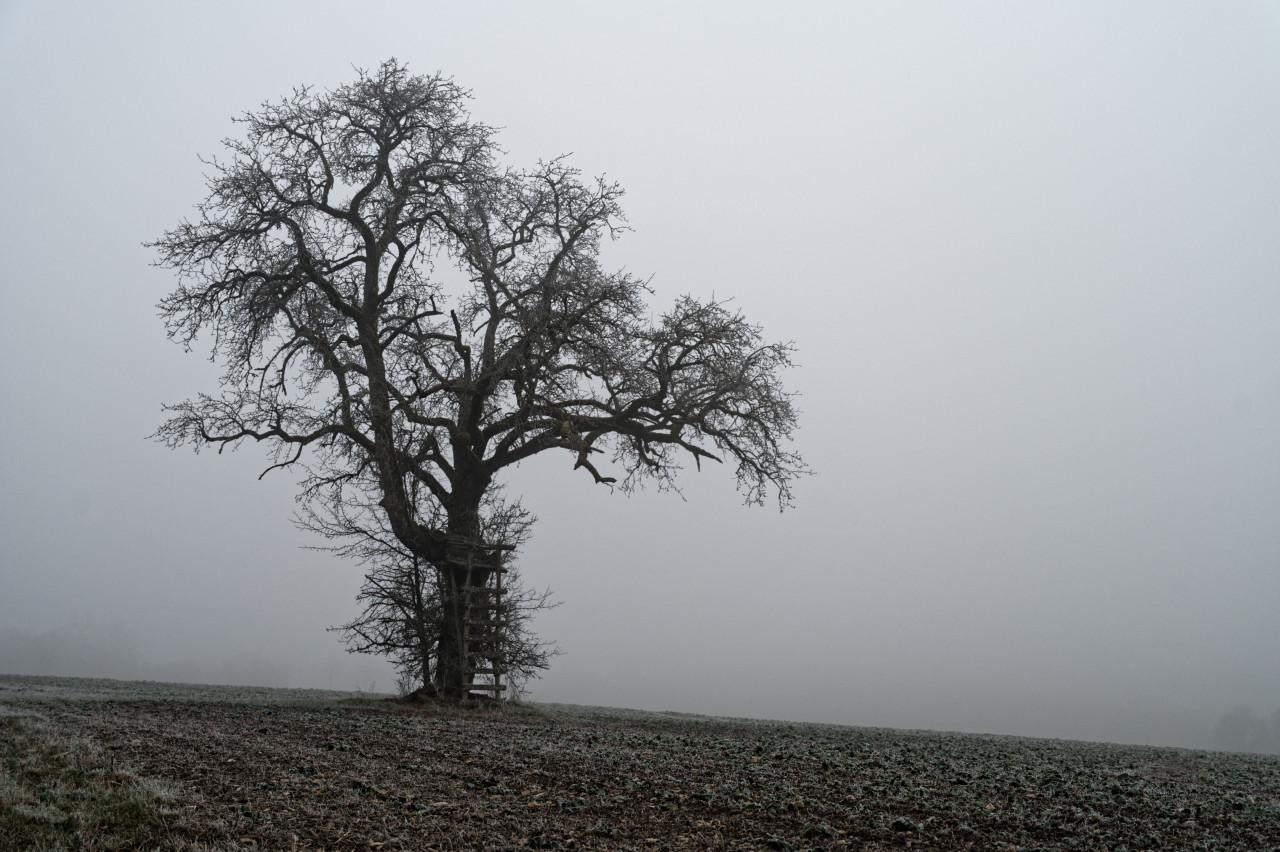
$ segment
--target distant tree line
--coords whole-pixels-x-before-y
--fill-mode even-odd
[[[1258,715],[1251,708],[1239,706],[1221,716],[1214,728],[1214,740],[1216,745],[1224,750],[1246,752],[1272,754],[1280,754],[1280,708],[1272,713],[1269,719]]]

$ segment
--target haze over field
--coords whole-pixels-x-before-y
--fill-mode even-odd
[[[391,690],[395,678],[381,661],[347,656],[326,628],[353,616],[360,569],[301,546],[318,543],[290,526],[295,480],[278,472],[258,481],[265,455],[173,452],[145,439],[161,422],[160,404],[216,388],[216,369],[167,340],[153,306],[175,283],[141,244],[177,224],[204,195],[201,156],[217,155],[235,116],[306,84],[328,89],[393,55],[421,74],[441,70],[474,91],[473,116],[495,126],[514,166],[569,152],[582,170],[620,181],[633,231],[605,249],[606,262],[652,278],[655,313],[683,294],[728,296],[772,338],[795,340],[800,366],[786,377],[804,410],[797,447],[818,474],[799,483],[795,511],[742,507],[727,469],[686,470],[685,494],[613,495],[556,455],[523,466],[509,484],[540,519],[520,564],[527,580],[565,601],[535,625],[566,651],[532,693],[539,700],[912,728],[1212,747],[1215,724],[1236,707],[1267,719],[1280,705],[1280,207],[1280,13],[1273,4],[809,4],[799,11],[755,4],[536,5],[386,4],[358,11],[339,3],[79,6],[14,2],[0,5],[0,249],[0,671]]]

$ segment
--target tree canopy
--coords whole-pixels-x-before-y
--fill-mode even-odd
[[[408,552],[436,564],[443,558],[445,535],[477,535],[484,498],[501,470],[545,451],[562,450],[595,481],[628,490],[650,483],[673,488],[682,460],[729,462],[747,502],[791,504],[791,484],[806,468],[788,445],[797,424],[797,410],[779,377],[791,363],[792,345],[765,341],[761,329],[724,302],[684,297],[654,318],[647,281],[601,266],[601,245],[625,228],[621,187],[602,178],[586,179],[561,156],[522,170],[503,164],[493,129],[470,118],[467,92],[444,76],[416,76],[393,59],[330,92],[303,88],[238,119],[244,135],[224,140],[225,155],[207,160],[207,194],[194,215],[153,243],[159,265],[175,272],[179,284],[158,306],[170,336],[189,348],[204,334],[223,373],[220,389],[171,406],[157,436],[171,446],[233,446],[249,439],[272,447],[275,466],[301,469],[303,501],[336,511],[353,500],[383,513],[378,519]]]

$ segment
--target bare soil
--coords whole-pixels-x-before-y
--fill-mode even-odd
[[[0,705],[35,712],[54,728],[90,740],[138,776],[172,781],[183,820],[233,847],[272,849],[827,849],[1280,849],[1280,757],[1004,737],[764,722],[546,705],[473,709],[365,698],[205,692],[154,697],[156,684],[86,695],[37,689],[37,679],[0,678]]]

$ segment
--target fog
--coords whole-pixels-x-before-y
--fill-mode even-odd
[[[817,473],[797,484],[795,510],[743,507],[729,468],[686,469],[683,494],[613,495],[558,455],[521,466],[508,485],[540,519],[520,562],[526,580],[564,601],[534,625],[565,652],[532,691],[534,699],[727,715],[1203,747],[1264,743],[1222,733],[1265,725],[1280,706],[1280,145],[1280,12],[1274,4],[951,3],[675,4],[66,4],[0,3],[0,362],[0,671],[392,691],[395,675],[382,660],[346,655],[329,627],[353,617],[361,570],[320,551],[290,523],[296,481],[278,471],[259,481],[263,451],[175,453],[146,438],[162,422],[161,404],[216,388],[216,366],[168,341],[153,306],[175,283],[142,245],[187,216],[204,193],[201,161],[237,130],[229,119],[304,84],[330,88],[393,55],[421,74],[442,70],[473,91],[472,114],[504,129],[499,139],[517,166],[571,151],[575,165],[621,182],[632,232],[606,248],[606,264],[652,278],[656,312],[684,293],[729,297],[773,339],[795,340],[800,366],[786,377],[803,410],[797,448]]]

